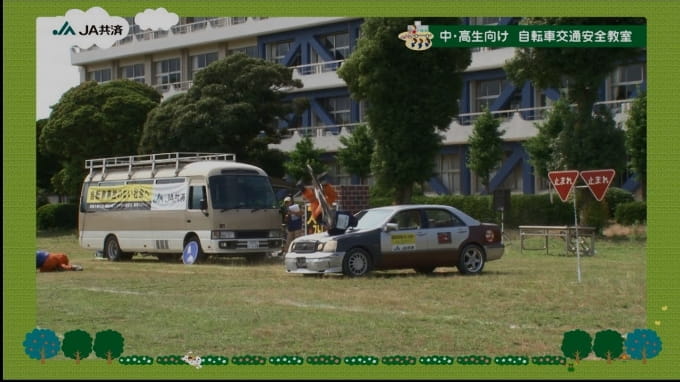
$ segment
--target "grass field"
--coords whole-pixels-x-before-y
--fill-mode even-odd
[[[91,334],[108,329],[119,331],[125,339],[125,353],[152,356],[193,353],[231,356],[249,354],[268,356],[283,354],[305,356],[325,354],[344,356],[362,354],[379,357],[398,354],[419,356],[426,355],[561,355],[560,347],[564,331],[583,329],[593,336],[600,330],[613,329],[623,333],[646,327],[645,300],[646,241],[637,235],[614,239],[597,238],[595,256],[580,258],[582,281],[577,283],[577,260],[575,256],[558,253],[563,246],[556,241],[548,256],[544,251],[520,251],[516,233],[510,232],[505,255],[501,260],[487,263],[482,276],[463,277],[453,268],[438,268],[432,276],[417,274],[411,270],[375,272],[370,277],[353,279],[340,276],[306,277],[286,273],[280,258],[272,258],[251,266],[241,259],[219,259],[207,264],[190,266],[156,261],[155,257],[135,256],[131,262],[113,262],[95,259],[92,251],[79,248],[75,232],[38,234],[37,248],[68,253],[72,262],[85,266],[82,272],[37,273],[37,326],[54,330],[60,337],[67,331],[81,329]]]

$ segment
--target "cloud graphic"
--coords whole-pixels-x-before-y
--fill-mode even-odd
[[[117,41],[126,37],[129,32],[129,23],[122,17],[114,16],[110,16],[108,12],[100,7],[93,7],[84,12],[78,9],[72,9],[66,12],[65,17],[55,17],[54,29],[52,31],[54,37],[64,40],[68,39],[74,45],[84,49],[96,45],[101,48],[109,48]]]
[[[179,20],[179,16],[174,13],[170,13],[164,8],[160,8],[156,9],[147,9],[142,13],[138,13],[135,17],[135,24],[139,25],[142,30],[152,29],[153,30],[168,30],[173,26],[177,24]]]

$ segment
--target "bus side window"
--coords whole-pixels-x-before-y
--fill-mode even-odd
[[[201,200],[207,203],[205,188],[205,186],[191,186],[190,188],[189,209],[201,209]]]

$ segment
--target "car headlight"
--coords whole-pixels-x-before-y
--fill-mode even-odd
[[[219,230],[213,230],[215,231],[211,231],[211,239],[215,240],[222,239],[234,239],[235,237],[235,232],[233,231]]]
[[[322,252],[335,252],[337,248],[337,241],[335,240],[330,240],[324,243],[318,243],[317,247],[317,251]]]

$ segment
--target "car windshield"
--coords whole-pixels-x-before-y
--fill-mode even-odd
[[[361,215],[358,221],[358,223],[355,229],[372,229],[380,227],[387,219],[388,217],[392,215],[393,211],[388,209],[375,209],[373,210],[368,210]]]

